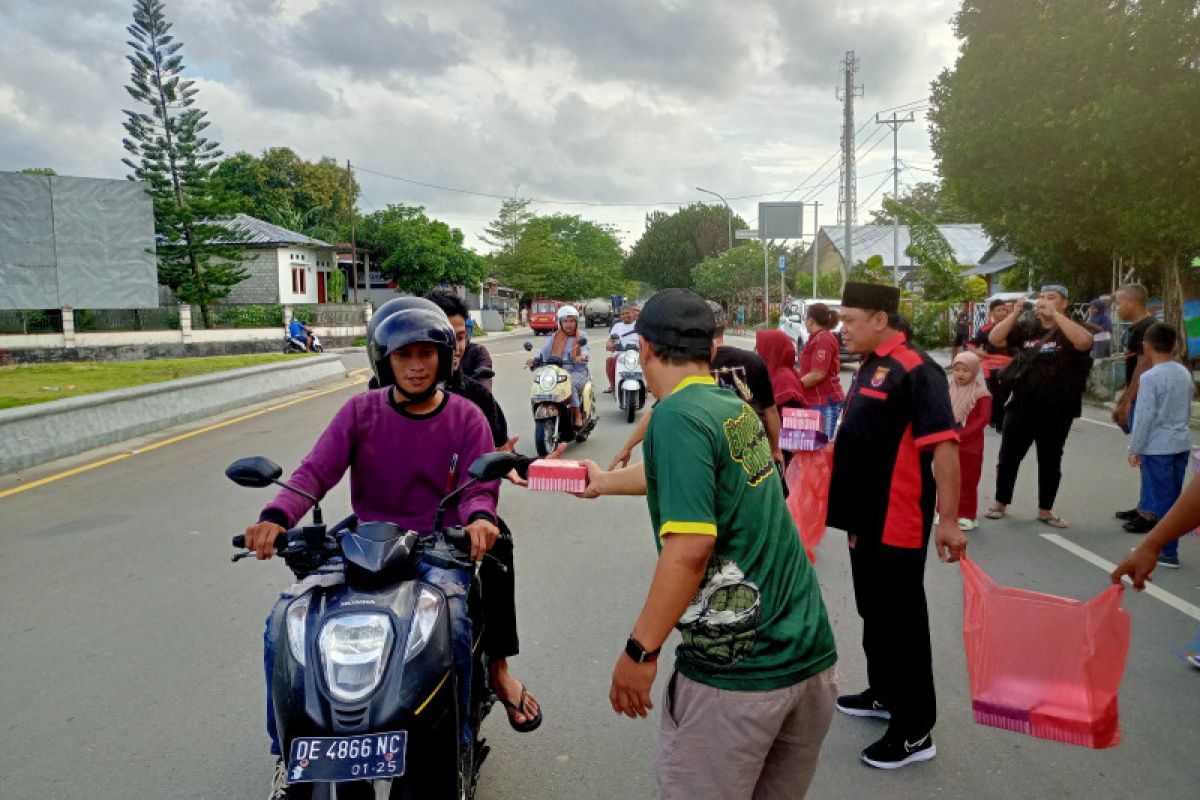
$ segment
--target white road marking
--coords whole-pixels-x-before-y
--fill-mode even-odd
[[[1121,430],[1120,427],[1114,424],[1091,419],[1086,417],[1079,417],[1079,421],[1088,422],[1092,424],[1117,430]]]
[[[1071,553],[1109,573],[1116,569],[1116,565],[1085,548],[1067,540],[1058,534],[1041,534],[1041,537],[1061,547]],[[1154,598],[1200,622],[1200,608],[1148,582],[1144,593]],[[1125,581],[1128,585],[1128,577]]]

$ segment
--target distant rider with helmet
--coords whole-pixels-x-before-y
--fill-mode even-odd
[[[572,387],[570,403],[572,409],[575,429],[581,428],[583,424],[581,406],[582,391],[589,377],[588,363],[589,350],[585,337],[581,343],[578,329],[580,314],[576,307],[568,304],[560,307],[556,315],[558,329],[552,338],[547,341],[538,354],[527,362],[527,366],[536,367],[546,363],[551,356],[561,359],[563,368],[571,375]]]
[[[359,521],[384,521],[421,533],[432,533],[436,506],[446,494],[468,481],[467,468],[479,457],[494,450],[491,432],[483,413],[467,399],[444,391],[439,385],[451,377],[457,337],[445,314],[431,302],[421,299],[416,306],[391,314],[376,327],[369,349],[379,388],[355,395],[345,403],[287,483],[320,499],[336,486],[349,468],[351,505]],[[466,606],[471,578],[466,573],[421,564],[419,577],[438,586],[447,597],[451,622],[453,659],[459,676],[462,744],[470,744],[468,704],[471,684],[471,625]],[[447,510],[445,524],[463,527],[471,539],[471,559],[480,560],[499,538],[496,512],[498,481],[470,485]],[[245,530],[246,546],[261,559],[271,558],[275,536],[298,524],[313,503],[298,494],[283,490],[262,510],[258,522]],[[269,689],[274,665],[275,635],[268,617],[264,658],[268,685],[267,724],[273,754],[281,754]],[[285,764],[281,760],[277,766],[273,797],[287,797]]]

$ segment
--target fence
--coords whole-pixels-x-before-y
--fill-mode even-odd
[[[54,309],[46,310],[0,310],[0,334],[34,334],[61,333],[63,329],[62,314],[60,310]]]

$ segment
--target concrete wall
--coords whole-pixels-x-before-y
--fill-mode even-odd
[[[250,274],[248,278],[232,287],[230,295],[221,302],[228,304],[247,304],[270,305],[280,303],[280,290],[278,260],[275,248],[244,249],[240,266]]]
[[[19,470],[257,402],[295,393],[300,390],[344,378],[347,371],[337,355],[323,355],[105,392],[0,411],[0,473]]]

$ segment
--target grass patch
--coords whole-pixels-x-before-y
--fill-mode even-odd
[[[306,357],[306,354],[250,354],[242,355],[154,360],[130,362],[68,362],[0,367],[0,409],[22,406],[93,393],[171,380],[220,371]]]

